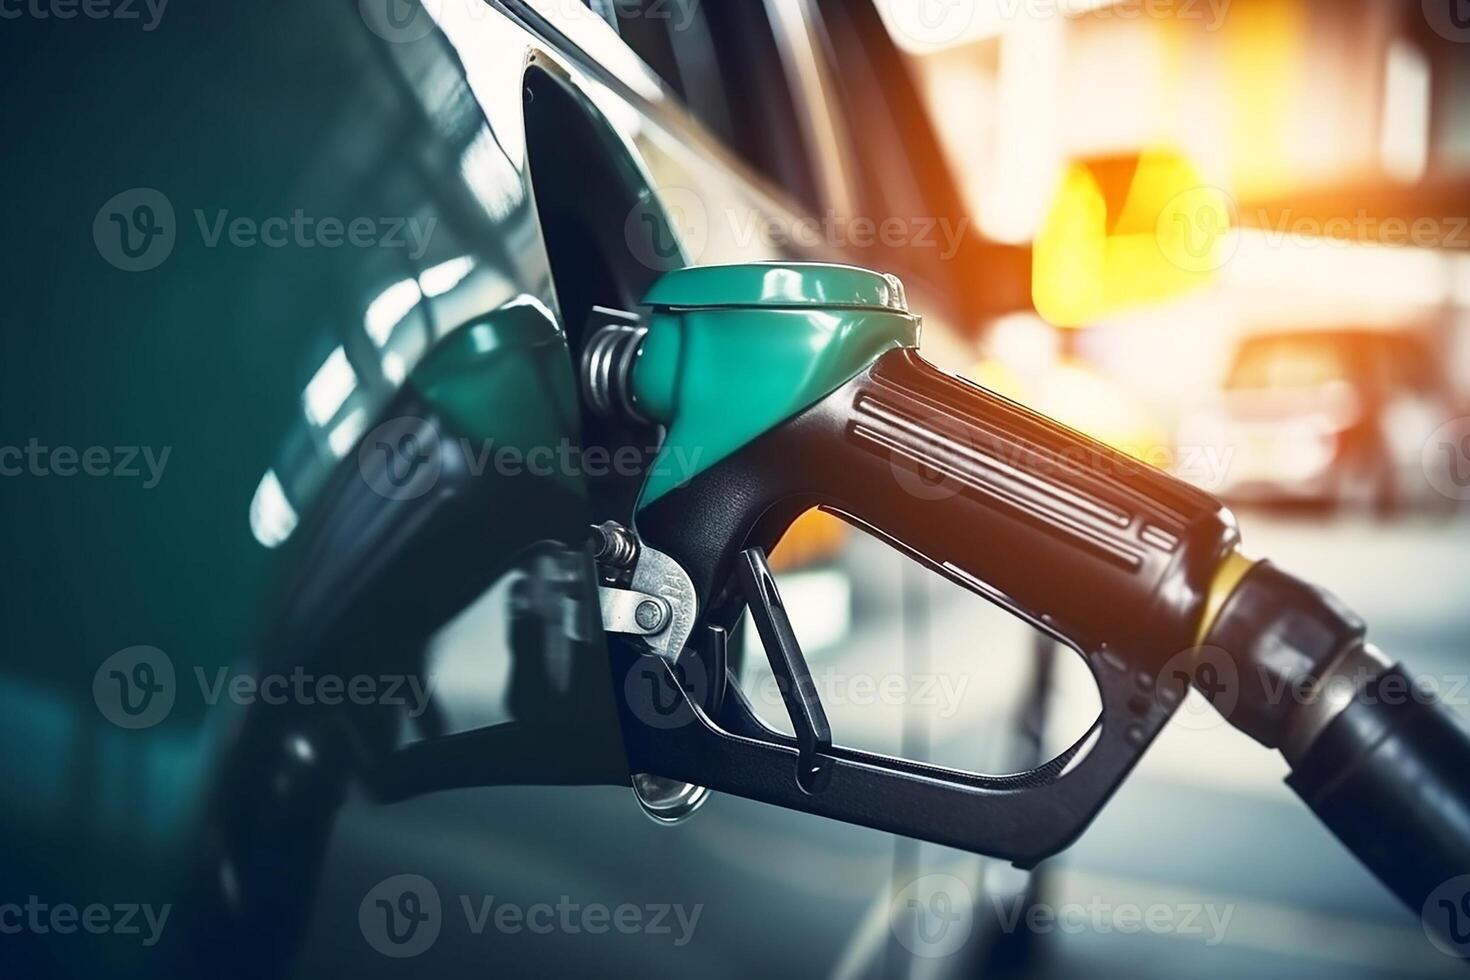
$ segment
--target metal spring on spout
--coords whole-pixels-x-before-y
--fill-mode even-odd
[[[592,334],[584,349],[582,359],[582,385],[585,398],[595,414],[604,418],[625,419],[645,423],[649,421],[637,409],[631,396],[632,372],[647,332],[647,327],[613,323],[601,327]]]
[[[602,567],[611,572],[621,572],[633,569],[637,563],[640,551],[640,545],[635,533],[612,520],[592,527],[594,560]]]

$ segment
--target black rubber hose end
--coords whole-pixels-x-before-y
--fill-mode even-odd
[[[1446,885],[1470,872],[1470,728],[1398,665],[1373,678],[1312,744],[1286,781],[1339,839],[1412,909],[1417,911],[1455,947],[1470,956],[1470,878],[1455,896],[1443,894]]]

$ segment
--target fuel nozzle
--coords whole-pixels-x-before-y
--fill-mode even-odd
[[[1022,777],[991,777],[854,752],[812,736],[805,746],[781,744],[730,696],[717,714],[699,713],[702,703],[690,693],[692,723],[673,730],[646,721],[658,707],[639,686],[624,716],[628,756],[641,770],[1032,865],[1068,845],[1087,825],[1174,713],[1184,690],[1161,683],[1172,660],[1196,643],[1211,583],[1238,543],[1234,520],[1218,499],[927,361],[918,350],[920,323],[895,277],[847,266],[779,263],[687,269],[668,274],[646,295],[640,324],[610,319],[590,340],[582,363],[587,400],[594,411],[649,420],[665,430],[659,452],[644,477],[635,516],[639,539],[688,573],[703,630],[729,634],[750,605],[750,583],[739,580],[741,557],[773,550],[795,518],[820,507],[1077,649],[1097,681],[1104,711],[1092,731],[1056,759]],[[798,779],[821,756],[822,779]],[[800,703],[799,714],[818,719],[815,705]]]
[[[1075,841],[1167,723],[1192,679],[1239,729],[1284,754],[1294,769],[1289,783],[1349,847],[1416,909],[1446,880],[1470,870],[1470,738],[1459,722],[1366,643],[1363,623],[1326,592],[1239,554],[1235,518],[1210,495],[925,361],[918,351],[919,322],[893,277],[844,266],[776,264],[685,269],[668,275],[646,296],[646,321],[610,320],[586,348],[583,386],[595,411],[657,423],[666,435],[642,488],[636,515],[640,540],[687,574],[703,631],[727,636],[752,600],[750,576],[736,588],[739,559],[771,550],[799,514],[820,506],[1077,649],[1097,682],[1103,709],[1093,729],[1055,760],[1021,776],[991,777],[847,749],[829,739],[815,695],[792,700],[806,739],[785,740],[759,721],[739,696],[689,704],[690,723],[673,728],[648,721],[659,707],[641,686],[629,687],[623,734],[630,763],[641,771],[1032,865]],[[1208,656],[1229,676],[1183,676],[1173,668]],[[792,644],[777,643],[789,680],[800,673]],[[781,608],[772,586],[754,596],[768,610]]]

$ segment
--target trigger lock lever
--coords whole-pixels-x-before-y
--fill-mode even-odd
[[[798,747],[797,783],[808,794],[820,793],[830,779],[832,770],[832,738],[830,726],[763,550],[757,547],[743,551],[737,564],[736,578],[765,650],[774,676],[792,723]]]

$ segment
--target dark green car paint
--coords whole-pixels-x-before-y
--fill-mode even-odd
[[[573,498],[585,497],[586,486],[576,471],[573,451],[579,444],[579,396],[568,366],[567,344],[548,308],[527,298],[455,330],[425,357],[409,379],[447,424],[446,437],[459,440],[458,450],[475,474],[519,475],[522,470],[553,481],[559,490]],[[534,496],[525,505],[538,506]]]
[[[9,278],[0,374],[4,446],[106,450],[110,469],[93,477],[62,459],[0,481],[10,571],[0,599],[7,630],[0,704],[7,841],[0,859],[8,889],[73,901],[179,902],[175,883],[197,844],[201,798],[219,776],[220,750],[251,706],[236,703],[228,682],[280,669],[307,652],[282,646],[279,609],[311,557],[307,532],[320,524],[338,486],[355,480],[363,441],[410,386],[443,413],[446,438],[525,449],[577,440],[575,384],[526,169],[519,81],[510,100],[483,104],[472,94],[459,53],[437,32],[402,44],[373,35],[352,3],[178,6],[141,41],[114,22],[7,21],[6,56],[16,70],[57,81],[5,103],[4,131],[27,143],[27,168],[12,180],[2,241]],[[503,564],[548,532],[578,540],[587,520],[576,475],[556,474],[559,492],[507,478],[482,540],[466,542]],[[93,699],[93,674],[112,653],[141,643],[160,649],[175,668],[172,710],[155,728],[127,732],[106,722]],[[114,266],[92,234],[100,206],[132,188],[156,188],[172,203],[168,256],[154,269],[133,273]],[[281,247],[230,230],[232,222],[291,221],[298,213],[313,222],[370,220],[373,242],[289,231]],[[133,943],[92,941],[57,945],[77,976],[103,962],[148,973],[153,962]],[[512,19],[488,13],[479,28],[518,62],[534,40]],[[453,283],[432,271],[468,258],[474,268]],[[146,486],[145,450],[166,461],[156,485]],[[421,254],[405,228],[433,229]]]

